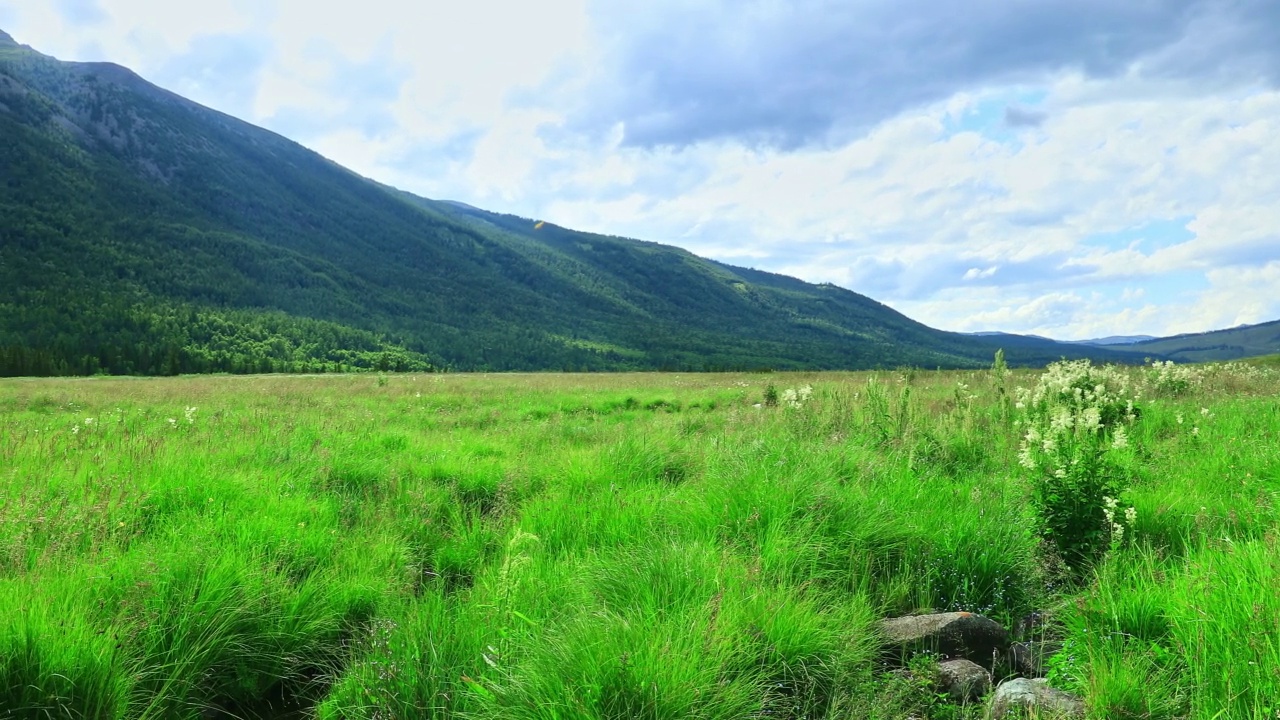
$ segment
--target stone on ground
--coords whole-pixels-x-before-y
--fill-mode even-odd
[[[1043,720],[1076,720],[1085,718],[1085,705],[1079,698],[1069,693],[1049,687],[1046,679],[1035,679],[1019,678],[1003,682],[995,691],[991,716],[993,720],[1009,720],[1031,716]]]
[[[881,621],[880,627],[886,653],[904,660],[915,652],[931,652],[940,654],[945,659],[965,658],[990,670],[995,659],[1009,647],[1009,634],[999,623],[980,615],[967,612],[950,612],[892,618]]]
[[[952,700],[958,702],[977,701],[990,691],[992,682],[991,674],[984,668],[969,660],[961,658],[938,663],[938,678],[940,688],[948,694]]]

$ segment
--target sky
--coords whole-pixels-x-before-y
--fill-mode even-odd
[[[1280,319],[1280,6],[1276,0],[659,0],[466,0],[362,0],[358,3],[310,0],[0,0],[0,27],[22,43],[64,60],[117,62],[167,89],[291,138],[364,175],[430,198],[455,200],[582,230],[669,243],[717,260],[835,284],[863,293],[929,325],[948,330],[1034,333],[1060,339],[1195,332]]]

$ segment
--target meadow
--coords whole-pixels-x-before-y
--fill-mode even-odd
[[[1051,683],[1084,697],[1092,718],[1264,719],[1280,714],[1280,367],[1235,364],[1107,370],[1109,407],[1075,421],[1097,452],[1046,466],[1066,417],[1037,405],[1048,374],[1041,370],[784,374],[379,375],[0,380],[0,718],[876,718],[980,718],[985,708],[947,703],[925,684],[930,658],[913,660],[914,674],[890,674],[879,656],[878,619],[931,610],[969,610],[1011,625],[1033,610],[1047,614],[1065,645],[1049,662]],[[1110,507],[1049,491],[1056,480],[1115,494]]]

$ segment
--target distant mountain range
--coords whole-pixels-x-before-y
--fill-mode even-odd
[[[1182,362],[1199,362],[1224,361],[1280,353],[1280,320],[1200,333],[1181,334],[1164,338],[1148,335],[1107,336],[1102,338],[1061,342],[1065,344],[1083,345],[1125,350],[1132,353],[1140,353],[1151,359],[1170,359]],[[986,338],[1028,337],[1045,340],[1050,339],[1035,335],[1015,335],[1003,332],[987,331],[970,334]]]
[[[1126,345],[1124,349],[1146,354],[1152,357],[1163,357],[1180,362],[1200,362],[1233,360],[1256,356],[1280,353],[1280,320],[1203,333],[1183,334],[1165,338],[1155,338]]]
[[[1157,339],[1157,336],[1145,335],[1118,335],[1099,338],[1074,341],[1066,341],[1078,344],[1083,344],[1099,346],[1124,345],[1130,345],[1138,342]]]
[[[1065,356],[1131,363],[1164,351],[1145,346],[1103,347],[1008,335],[982,337],[934,330],[854,291],[706,260],[673,246],[581,232],[457,203],[424,199],[365,179],[287,139],[159,89],[118,64],[60,62],[0,35],[0,348],[0,375],[35,374],[321,371],[354,369],[559,370],[946,367],[984,367],[1001,347],[1012,364],[1040,364]]]

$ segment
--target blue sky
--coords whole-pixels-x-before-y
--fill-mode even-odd
[[[1117,334],[1190,332],[1280,319],[1280,4],[1272,0],[972,0],[963,4],[931,0],[651,0],[643,4],[585,0],[434,2],[430,0],[210,0],[197,5],[156,0],[0,0],[0,29],[44,52],[66,60],[110,60],[164,87],[292,138],[365,175],[429,197],[451,199],[582,229],[676,244],[720,260],[843,285],[942,329],[1027,332],[1068,339]]]

